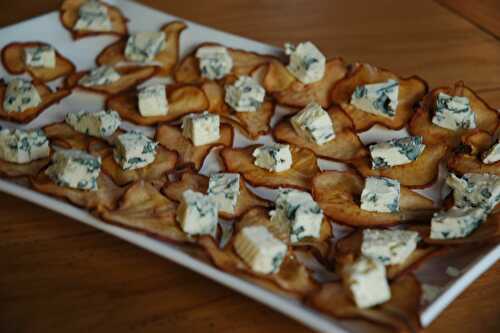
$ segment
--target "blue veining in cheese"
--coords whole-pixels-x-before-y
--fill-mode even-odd
[[[45,172],[57,185],[76,189],[94,191],[98,190],[97,180],[101,170],[101,158],[91,155],[79,150],[75,150],[58,150],[52,157],[52,164],[47,168]]]
[[[176,218],[184,232],[190,235],[209,235],[216,236],[218,221],[218,208],[216,202],[214,202],[210,196],[190,190],[186,190],[182,196],[181,204],[178,206]]]
[[[365,181],[365,186],[361,195],[361,209],[369,211],[391,213],[399,212],[400,200],[400,185],[399,181],[393,179],[381,177],[367,177]]]
[[[89,112],[82,111],[76,112],[68,113],[65,118],[66,123],[70,125],[75,130],[84,134],[96,137],[109,137],[118,129],[121,123],[121,119],[118,113],[114,111],[109,111]]]
[[[399,86],[399,82],[395,80],[387,80],[389,81],[378,83],[361,85],[356,87],[351,97],[351,104],[361,110],[365,112],[385,117],[391,118],[395,117],[398,104]]]
[[[119,80],[121,76],[113,67],[104,65],[93,69],[79,80],[79,84],[86,87],[99,86],[111,84]]]
[[[454,205],[460,208],[466,208],[470,207],[474,208],[479,207],[484,209],[489,212],[500,202],[500,177],[493,174],[475,174],[465,174],[460,178],[451,173],[445,182],[453,189]]]
[[[133,34],[128,38],[124,53],[126,58],[129,60],[142,63],[154,61],[156,55],[166,48],[166,37],[164,32],[139,32]]]
[[[476,128],[476,114],[472,111],[468,97],[452,96],[443,93],[439,93],[436,98],[436,102],[434,110],[434,115],[432,119],[432,123],[444,128],[452,130]]]
[[[316,46],[308,40],[307,42],[301,43],[295,46],[289,43],[285,43],[285,53],[290,56],[289,63],[287,67],[290,73],[300,81],[305,84],[313,83],[319,81],[323,78],[325,71],[326,58]]]
[[[216,174],[212,174],[209,179],[209,184],[207,194],[212,197],[217,204],[219,209],[219,211],[230,214],[233,214],[235,211],[240,193],[240,175],[237,173],[218,173]]]
[[[291,168],[292,162],[292,157],[289,145],[285,144],[272,144],[262,146],[255,149],[252,154],[255,158],[254,163],[257,166],[268,170],[272,172],[280,172],[285,171]]]
[[[409,137],[395,139],[369,146],[372,162],[372,168],[375,169],[385,168],[410,163],[414,161],[421,155],[425,148],[425,144],[423,144],[423,138],[419,136]]]
[[[450,210],[435,213],[431,221],[431,228],[430,239],[453,239],[466,237],[481,225],[487,219],[487,212],[482,208],[464,208],[452,207]]]
[[[78,12],[79,16],[73,28],[76,30],[82,30],[98,32],[104,32],[112,30],[112,23],[109,17],[107,7],[97,1],[89,0],[84,3],[80,7]]]
[[[301,136],[319,145],[329,142],[335,138],[335,134],[332,120],[327,112],[316,102],[310,103],[303,109],[291,118],[291,123],[295,131]]]
[[[230,55],[228,51],[225,47],[217,46],[203,46],[198,49],[195,56],[199,61],[199,67],[202,78],[203,77],[211,80],[220,79],[222,78],[231,72],[233,65],[233,60]]]
[[[363,239],[361,249],[361,253],[366,256],[372,257],[377,259],[386,265],[392,265],[404,263],[417,247],[417,244],[420,239],[418,232],[406,230],[386,229],[363,229]]]
[[[0,129],[0,159],[13,163],[24,164],[39,159],[48,157],[50,151],[49,142],[44,132],[40,129],[28,131],[16,129]]]
[[[225,102],[238,112],[255,112],[260,108],[265,96],[265,90],[256,80],[248,76],[241,76],[234,84],[226,86]]]
[[[41,97],[36,87],[29,81],[19,78],[15,78],[9,82],[5,94],[3,104],[3,110],[6,112],[22,112],[29,109],[34,108],[40,105],[42,101]]]
[[[53,47],[46,45],[42,45],[44,46],[24,48],[25,56],[25,62],[27,66],[37,68],[47,68],[51,69],[55,68],[56,64],[56,55],[55,50]]]
[[[115,146],[113,153],[114,160],[121,166],[123,170],[133,170],[147,166],[155,160],[156,156],[156,149],[158,144],[140,132],[131,131],[118,136],[114,142]]]
[[[323,219],[323,211],[308,192],[291,189],[280,189],[275,203],[276,209],[270,212],[271,221],[283,222],[290,225],[290,240],[294,243],[308,237],[317,238],[320,236],[321,227]]]

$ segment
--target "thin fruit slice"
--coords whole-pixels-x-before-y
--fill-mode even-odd
[[[313,152],[307,149],[291,146],[290,148],[292,155],[292,165],[290,169],[282,172],[272,172],[254,165],[253,151],[260,145],[253,145],[243,148],[225,148],[221,150],[220,154],[226,167],[229,172],[237,172],[243,175],[246,181],[255,186],[263,186],[272,188],[289,187],[305,190],[310,190],[312,185],[312,179],[319,171],[317,164],[316,157]]]
[[[313,196],[323,210],[324,214],[336,222],[355,227],[368,227],[392,225],[404,222],[417,221],[427,221],[435,210],[432,200],[414,192],[401,185],[400,198],[400,208],[399,212],[391,213],[387,213],[367,211],[360,208],[360,198],[364,185],[364,179],[356,174],[349,172],[327,171],[319,174],[313,179]]]
[[[188,27],[184,22],[178,21],[174,21],[163,26],[159,31],[165,33],[165,48],[156,55],[154,61],[159,64],[160,69],[156,74],[160,76],[167,76],[171,74],[177,63],[179,55],[179,41],[181,32]],[[97,65],[116,65],[127,62],[124,53],[128,38],[127,36],[111,44],[101,51],[96,60]]]
[[[38,81],[47,82],[63,77],[67,76],[75,71],[76,67],[72,62],[57,51],[55,51],[56,60],[54,68],[33,67],[26,65],[24,53],[26,48],[30,48],[46,46],[50,46],[49,44],[42,42],[14,42],[5,46],[2,50],[2,62],[6,70],[11,74],[19,75],[27,72],[33,79]]]
[[[337,161],[348,161],[366,156],[368,152],[354,130],[352,122],[348,116],[338,107],[331,107],[327,112],[332,120],[335,134],[335,138],[321,145],[319,145],[299,135],[292,126],[290,121],[290,117],[285,118],[275,125],[273,132],[273,137],[280,142],[284,142],[312,150],[318,156],[327,159]]]
[[[400,129],[404,127],[414,114],[414,107],[426,93],[428,88],[426,82],[417,76],[413,76],[408,78],[402,78],[394,74],[387,70],[378,68],[368,64],[361,64],[357,63],[353,67],[348,75],[343,79],[336,83],[331,93],[332,101],[340,105],[346,112],[353,121],[356,131],[359,132],[365,131],[377,124],[390,129]],[[363,111],[350,104],[351,97],[356,87],[360,85],[378,83],[393,79],[399,82],[398,104],[395,116],[392,118],[371,114]]]

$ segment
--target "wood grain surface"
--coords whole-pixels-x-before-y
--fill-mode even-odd
[[[494,36],[498,39],[500,39],[500,1],[496,0],[478,0],[474,1],[468,0],[437,0],[437,2],[456,13],[458,15],[468,20],[476,25],[477,27]]]
[[[232,332],[310,332],[304,326],[253,301],[175,264],[67,218],[5,194],[0,194],[0,314],[0,332]],[[459,78],[475,89],[494,107],[500,108],[500,44],[493,34],[488,33],[491,15],[475,15],[474,24],[441,5],[429,0],[413,1],[309,0],[247,0],[177,1],[143,0],[146,5],[213,27],[278,46],[287,41],[313,40],[329,56],[341,55],[348,61],[363,61],[389,68],[403,75],[418,74],[427,80],[431,87],[450,84]],[[500,263],[472,284],[425,332],[500,332],[500,319],[497,301],[500,296]],[[0,26],[5,26],[57,9],[59,0],[5,1],[0,1]],[[469,1],[481,6],[482,1]],[[43,38],[34,33],[34,39]]]

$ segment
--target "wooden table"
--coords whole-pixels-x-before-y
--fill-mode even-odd
[[[292,320],[230,290],[170,262],[72,220],[4,194],[0,194],[1,220],[0,229],[0,332],[232,332],[305,332],[309,330]],[[430,0],[404,1],[317,0],[259,1],[214,0],[208,1],[190,0],[174,1],[144,0],[143,2],[158,9],[220,29],[275,45],[281,45],[286,41],[314,40],[327,55],[341,55],[348,61],[363,61],[389,68],[403,75],[418,74],[427,80],[431,87],[452,83],[459,78],[475,89],[494,107],[500,108],[500,44],[498,40],[499,2],[495,0],[444,2],[453,3],[454,7],[440,5]],[[500,332],[500,320],[497,302],[500,296],[500,264],[497,263],[457,299],[425,332]],[[5,26],[56,9],[59,0],[21,0],[0,3],[0,26]]]

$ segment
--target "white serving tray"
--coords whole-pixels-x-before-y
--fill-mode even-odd
[[[250,297],[316,330],[324,332],[379,332],[384,330],[371,324],[360,321],[335,320],[303,305],[299,302],[272,293],[245,280],[226,273],[208,264],[193,257],[186,251],[175,245],[163,242],[133,231],[104,223],[85,211],[65,202],[37,192],[11,181],[0,179],[0,191],[7,193],[60,213],[122,239],[179,264]],[[424,263],[416,272],[419,279],[422,283],[439,287],[440,293],[434,300],[423,304],[421,319],[423,325],[427,326],[470,284],[500,258],[500,244],[480,247],[454,250],[445,255],[433,258]],[[53,44],[60,52],[74,62],[78,70],[94,67],[94,59],[101,49],[117,38],[106,36],[87,38],[74,42],[60,23],[58,13],[53,12],[0,30],[0,48],[13,41],[23,41],[38,40]],[[223,32],[185,20],[189,27],[181,34],[181,56],[187,55],[199,42],[213,41],[235,48],[250,50],[266,54],[279,54],[280,50],[275,47]],[[37,128],[56,121],[62,121],[67,112],[80,110],[99,111],[103,106],[103,97],[82,92],[75,92],[59,104],[52,107],[26,126],[0,121],[1,127],[14,128]],[[163,24],[180,18],[160,12],[128,0],[108,0],[109,3],[119,6],[129,20],[129,31],[139,31],[156,30]],[[368,142],[406,135],[405,130],[391,131],[379,128],[374,128],[369,131],[361,134],[362,141]],[[432,187],[420,192],[439,202],[441,195],[440,189],[446,173],[443,168],[439,181]],[[203,166],[202,173],[207,174],[220,168],[219,162],[212,152]],[[345,165],[320,160],[319,164],[322,169],[345,169]],[[268,198],[274,198],[274,191],[260,188],[253,188],[256,193]],[[445,272],[449,265],[459,269],[461,273],[459,277],[452,277]],[[235,140],[235,146],[244,146],[251,142],[237,133]],[[272,125],[287,111],[281,108],[272,121]],[[0,67],[0,78],[11,79],[5,70]],[[125,122],[123,127],[127,129],[139,127]],[[260,138],[257,142],[267,142],[271,140],[269,136]],[[51,82],[50,87],[57,87],[62,81]],[[139,128],[151,134],[153,129],[140,127]]]

